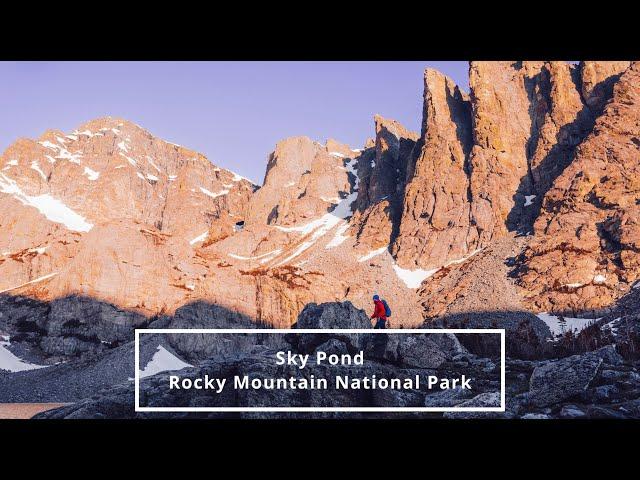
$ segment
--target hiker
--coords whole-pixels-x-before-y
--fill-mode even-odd
[[[385,304],[387,303],[384,300],[380,300],[380,298],[377,294],[373,296],[374,306],[374,312],[371,317],[373,319],[377,319],[374,329],[385,329],[387,320],[387,312],[388,308]]]

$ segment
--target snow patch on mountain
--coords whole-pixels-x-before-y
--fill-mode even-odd
[[[120,155],[126,159],[132,166],[137,167],[137,161],[132,158],[126,155],[121,152],[119,152],[119,156]]]
[[[24,193],[15,181],[3,174],[0,174],[0,192],[9,194],[25,205],[30,206],[35,208],[50,221],[62,224],[67,228],[74,231],[88,232],[94,225],[89,223],[83,217],[71,209],[59,200],[47,194],[35,196],[30,196]]]
[[[81,162],[82,153],[78,151],[79,152],[72,153],[64,148],[60,148],[58,153],[55,157],[56,159],[67,160],[71,162],[71,163],[80,164]]]
[[[60,146],[53,143],[47,140],[48,141],[42,141],[38,142],[38,143],[46,148],[57,151],[58,150],[60,149]]]
[[[88,130],[80,131],[82,132],[76,131],[72,132],[73,134],[78,135],[89,136],[87,137],[91,138],[95,136],[104,136],[104,133],[99,132],[95,132],[95,133],[87,129]]]
[[[430,277],[437,272],[440,268],[432,269],[433,270],[415,269],[417,270],[404,269],[400,267],[394,262],[393,267],[396,274],[405,284],[409,288],[414,289],[419,288],[423,281]]]
[[[179,370],[191,367],[193,366],[183,361],[168,351],[163,346],[159,345],[151,360],[140,373],[139,378],[144,378],[152,376],[162,372]]]
[[[37,142],[46,148],[57,152],[56,159],[60,159],[67,160],[73,163],[79,164],[82,156],[81,152],[78,151],[74,153],[72,153],[62,146],[61,145],[57,145],[49,141]]]
[[[473,251],[467,255],[459,259],[455,259],[448,262],[443,266],[428,270],[420,269],[413,270],[400,268],[394,261],[393,267],[399,278],[410,288],[418,288],[424,280],[430,277],[441,269],[452,265],[464,263],[466,261],[470,258],[483,250],[482,248]]]
[[[146,158],[150,165],[156,169],[158,173],[162,173],[160,169],[154,162],[152,158],[153,157],[151,157],[147,155]]]
[[[358,262],[363,262],[368,260],[376,256],[383,254],[389,248],[386,246],[384,246],[380,248],[372,251],[363,256],[359,257]]]
[[[16,290],[25,286],[41,282],[42,281],[46,280],[58,274],[58,272],[55,272],[48,274],[29,281],[18,285],[0,290],[0,294],[15,290]]]
[[[325,247],[325,249],[329,249],[334,248],[342,244],[345,240],[350,237],[343,234],[348,230],[349,226],[349,222],[345,222],[337,228],[333,238],[329,241]]]
[[[285,232],[297,232],[306,235],[312,234],[311,238],[300,244],[292,254],[278,264],[281,265],[286,263],[299,255],[316,243],[316,241],[345,220],[352,216],[352,204],[356,199],[358,194],[359,180],[355,168],[356,160],[351,160],[344,165],[348,171],[355,175],[355,182],[351,192],[347,197],[341,200],[332,211],[315,220],[300,226],[287,227],[276,225],[275,228]],[[332,244],[333,240],[328,243],[334,246],[342,242],[338,240]]]
[[[276,266],[280,266],[287,263],[301,254],[312,246],[316,243],[316,239],[312,237],[312,240],[302,242],[292,253],[283,260],[279,262]]]
[[[100,173],[95,171],[90,168],[85,166],[84,169],[84,175],[86,175],[90,181],[94,181],[98,179],[100,175]]]
[[[207,238],[208,234],[208,230],[206,230],[200,235],[196,237],[189,242],[191,244],[189,245],[194,245],[197,243],[202,242]]]
[[[260,260],[260,263],[265,263],[280,254],[282,250],[277,248],[276,250],[259,255],[250,257],[243,256],[231,253],[228,254],[229,257],[240,260],[247,261],[256,260]]]
[[[206,195],[213,198],[217,198],[217,197],[225,195],[229,193],[229,189],[224,189],[219,192],[214,193],[210,191],[203,187],[200,187],[200,191]]]
[[[44,181],[47,181],[47,178],[45,174],[41,169],[38,162],[35,160],[31,162],[30,168],[38,172]]]
[[[594,284],[602,284],[606,282],[606,276],[601,274],[599,274],[595,276],[593,280]]]
[[[232,179],[233,182],[238,182],[242,180],[245,180],[253,184],[253,182],[252,182],[246,178],[234,172],[233,171],[234,175]]]
[[[467,255],[459,259],[452,260],[448,262],[443,267],[447,267],[452,265],[464,263],[467,260],[483,250],[484,249],[480,248],[473,251]]]
[[[24,361],[14,354],[7,348],[10,344],[8,337],[0,337],[0,371],[18,372],[37,369],[46,367],[47,366],[32,364]]]

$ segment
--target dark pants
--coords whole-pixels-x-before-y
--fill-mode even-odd
[[[386,320],[382,319],[383,318],[378,318],[376,323],[374,327],[374,329],[385,329],[386,327]]]

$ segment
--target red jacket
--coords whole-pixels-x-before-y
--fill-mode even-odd
[[[379,318],[385,320],[387,319],[386,314],[386,310],[382,301],[378,300],[374,300],[375,308],[374,307],[374,312],[371,318]]]

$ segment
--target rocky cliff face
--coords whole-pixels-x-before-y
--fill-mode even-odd
[[[224,272],[217,271],[215,282],[202,282],[203,295],[230,308],[241,308],[242,312],[258,321],[285,328],[295,323],[298,314],[308,302],[348,299],[362,307],[369,306],[373,293],[379,292],[398,306],[398,325],[417,325],[422,321],[413,285],[409,286],[393,269],[395,262],[388,250],[394,230],[398,226],[405,180],[416,136],[394,121],[377,116],[375,120],[376,139],[362,149],[355,149],[330,139],[323,145],[304,137],[291,138],[279,143],[270,158],[264,184],[253,196],[247,207],[247,219],[241,231],[219,242],[205,245],[197,253],[224,266]]]
[[[611,97],[615,83],[619,80],[621,74],[629,67],[631,62],[627,61],[586,61],[580,63],[581,89],[582,97],[587,106],[598,116]]]
[[[358,162],[358,175],[362,181],[355,204],[355,212],[352,222],[357,238],[356,245],[371,250],[389,247],[399,229],[403,198],[408,170],[412,167],[414,147],[418,137],[415,133],[408,130],[396,121],[375,115],[375,149],[369,149]]]
[[[196,255],[195,247],[206,240],[209,228],[243,217],[254,185],[231,172],[216,167],[199,153],[162,141],[136,125],[120,119],[104,118],[86,123],[70,134],[50,130],[37,140],[21,139],[7,149],[0,158],[0,273],[0,291],[7,299],[2,315],[12,326],[20,309],[8,300],[27,296],[39,301],[65,303],[76,316],[74,322],[91,325],[89,337],[98,341],[112,342],[120,335],[117,326],[128,325],[127,331],[146,316],[173,310],[184,303],[198,276],[206,275],[207,267]],[[21,330],[41,328],[48,336],[66,338],[73,332],[59,329],[56,310],[43,319],[36,308],[32,316],[27,316]],[[83,311],[81,297],[116,305],[132,314],[108,316],[88,307]],[[56,353],[73,351],[57,342]]]
[[[291,226],[302,223],[325,213],[340,202],[341,198],[350,192],[350,183],[348,173],[344,166],[345,158],[353,156],[353,152],[346,146],[330,139],[325,146],[306,137],[293,137],[278,143],[275,150],[269,157],[263,185],[250,200],[247,213],[247,225],[284,225]]]
[[[570,163],[573,149],[584,137],[590,128],[591,116],[582,103],[577,84],[577,69],[564,62],[472,62],[470,70],[470,97],[463,93],[450,79],[435,71],[426,70],[422,137],[419,145],[420,151],[405,195],[403,216],[394,250],[401,265],[435,269],[460,260],[489,245],[493,240],[506,236],[509,231],[528,231],[539,207],[536,198],[541,198],[559,173]]]
[[[473,145],[469,159],[471,175],[470,184],[471,208],[471,222],[477,231],[479,248],[486,245],[494,238],[504,236],[507,231],[517,228],[520,211],[524,202],[522,190],[526,188],[528,169],[527,145],[532,131],[532,120],[530,112],[532,105],[532,92],[539,77],[542,64],[538,62],[472,62],[470,68],[470,84],[472,101]]]
[[[420,267],[429,269],[443,265],[449,260],[466,256],[477,243],[477,234],[470,226],[469,169],[468,158],[471,146],[471,109],[468,96],[457,87],[451,79],[434,70],[426,69],[424,79],[424,98],[422,132],[416,147],[417,158],[407,173],[408,183],[404,193],[404,206],[398,235],[393,247],[398,263],[406,268]]]
[[[264,184],[259,188],[238,175],[211,164],[203,155],[157,138],[133,123],[113,118],[96,119],[68,134],[50,130],[37,140],[19,139],[0,156],[0,290],[3,307],[0,328],[23,335],[47,354],[71,355],[125,339],[132,327],[174,312],[184,305],[205,302],[232,311],[259,324],[290,327],[307,303],[348,300],[360,308],[369,308],[372,294],[379,293],[393,306],[392,326],[415,326],[438,317],[475,312],[585,311],[609,306],[629,290],[640,274],[638,258],[638,144],[637,65],[626,62],[471,62],[469,95],[445,76],[429,68],[425,71],[422,127],[419,136],[392,119],[374,117],[375,137],[358,150],[331,139],[322,144],[302,136],[279,141],[267,163]]]
[[[470,62],[470,94],[467,98],[450,80],[436,72],[426,70],[422,135],[416,147],[415,167],[409,169],[402,216],[392,250],[400,267],[422,270],[427,282],[420,292],[428,316],[448,311],[461,295],[468,298],[464,303],[478,310],[507,307],[497,299],[479,298],[489,290],[460,272],[473,270],[467,263],[481,260],[474,255],[485,249],[515,252],[532,242],[524,258],[514,262],[506,256],[501,263],[511,263],[526,290],[517,292],[509,307],[522,309],[521,298],[535,310],[587,310],[603,307],[621,296],[638,277],[634,259],[633,227],[639,214],[627,176],[638,164],[628,158],[637,147],[632,141],[635,107],[631,98],[636,82],[627,62],[583,62],[574,66],[564,62]],[[617,204],[594,204],[593,191],[588,201],[592,208],[580,207],[582,222],[595,232],[586,250],[574,238],[584,238],[586,228],[557,212],[577,210],[576,199],[566,192],[574,178],[594,169],[601,170],[602,188],[623,190],[625,210],[613,216],[601,213],[605,209],[617,208]],[[595,153],[599,148],[607,152],[608,162],[626,165],[625,172],[598,160]],[[580,260],[568,253],[562,254],[553,245],[563,245],[562,250],[581,249]],[[627,149],[609,147],[610,138],[617,138]],[[617,267],[605,266],[601,250],[609,252],[607,256]],[[483,272],[484,282],[499,286],[502,276],[489,280]],[[606,285],[607,272],[621,283]],[[549,228],[550,217],[557,218],[557,226]],[[478,284],[478,291],[469,291],[470,284]],[[617,89],[625,100],[615,101]],[[624,102],[629,105],[627,110],[615,105]],[[525,235],[526,242],[513,238]],[[503,270],[498,264],[490,269]]]
[[[577,147],[575,158],[555,182],[545,197],[542,212],[535,224],[535,235],[524,255],[524,266],[520,283],[537,309],[597,309],[607,305],[627,291],[640,275],[638,259],[640,235],[640,213],[638,175],[640,166],[637,160],[640,117],[640,67],[635,63],[620,76],[613,90],[613,96],[587,138]]]

